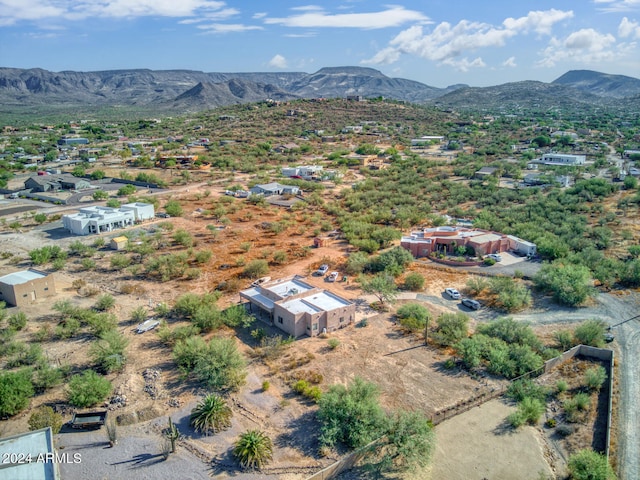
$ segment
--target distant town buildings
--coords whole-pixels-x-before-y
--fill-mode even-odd
[[[543,155],[540,159],[540,163],[547,165],[566,165],[575,166],[584,165],[586,160],[586,155],[579,155],[556,153],[548,153]]]
[[[254,187],[249,190],[252,195],[262,195],[266,196],[279,195],[297,195],[300,191],[299,187],[290,185],[284,185],[274,182],[271,183],[255,185]]]

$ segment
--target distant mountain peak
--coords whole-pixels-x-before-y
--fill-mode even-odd
[[[622,98],[637,95],[640,91],[640,79],[623,75],[609,74],[588,70],[571,70],[561,76],[552,82],[554,84],[559,84],[572,87],[577,89],[583,91],[606,97]]]

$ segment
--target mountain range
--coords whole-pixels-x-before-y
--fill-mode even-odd
[[[382,97],[422,104],[435,104],[444,108],[553,108],[579,104],[640,109],[640,79],[621,75],[613,75],[586,70],[570,71],[550,83],[526,81],[481,88],[462,85],[439,88],[403,78],[391,78],[374,69],[361,67],[330,67],[311,74],[300,72],[210,73],[188,70],[166,70],[158,71],[142,69],[87,72],[64,71],[54,72],[41,69],[0,68],[0,103],[4,112],[30,107],[38,109],[71,107],[81,110],[107,106],[162,110],[179,112],[203,110],[227,105],[253,102],[266,99],[281,100],[305,98],[360,96],[367,98]]]

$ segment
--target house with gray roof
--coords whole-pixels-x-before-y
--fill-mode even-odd
[[[249,190],[252,195],[262,195],[266,196],[277,195],[297,195],[300,191],[299,187],[291,185],[283,185],[276,182],[271,182],[273,183],[255,185],[254,187]]]
[[[303,277],[296,275],[277,280],[269,281],[240,292],[241,297],[249,302],[250,311],[264,312],[272,325],[282,330],[295,338],[305,335],[312,337],[325,332],[330,332],[345,327],[353,322],[355,318],[355,304],[331,292],[311,285],[303,281]]]
[[[8,274],[0,277],[0,300],[11,306],[24,306],[35,302],[40,299],[51,297],[56,295],[55,283],[53,275],[44,273],[33,269],[29,269]]]
[[[87,179],[81,178],[68,174],[57,174],[53,175],[39,175],[28,178],[24,183],[25,189],[29,189],[34,192],[55,192],[61,190],[80,190],[87,189],[92,187],[90,183]]]

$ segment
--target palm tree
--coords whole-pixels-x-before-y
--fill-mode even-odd
[[[214,434],[231,426],[231,419],[233,412],[223,399],[219,395],[211,394],[206,397],[191,411],[190,424],[197,432],[201,432],[207,434],[210,432]]]
[[[257,430],[251,430],[242,434],[236,442],[234,446],[233,453],[243,468],[262,468],[272,457],[273,445],[271,440],[264,432]]]

